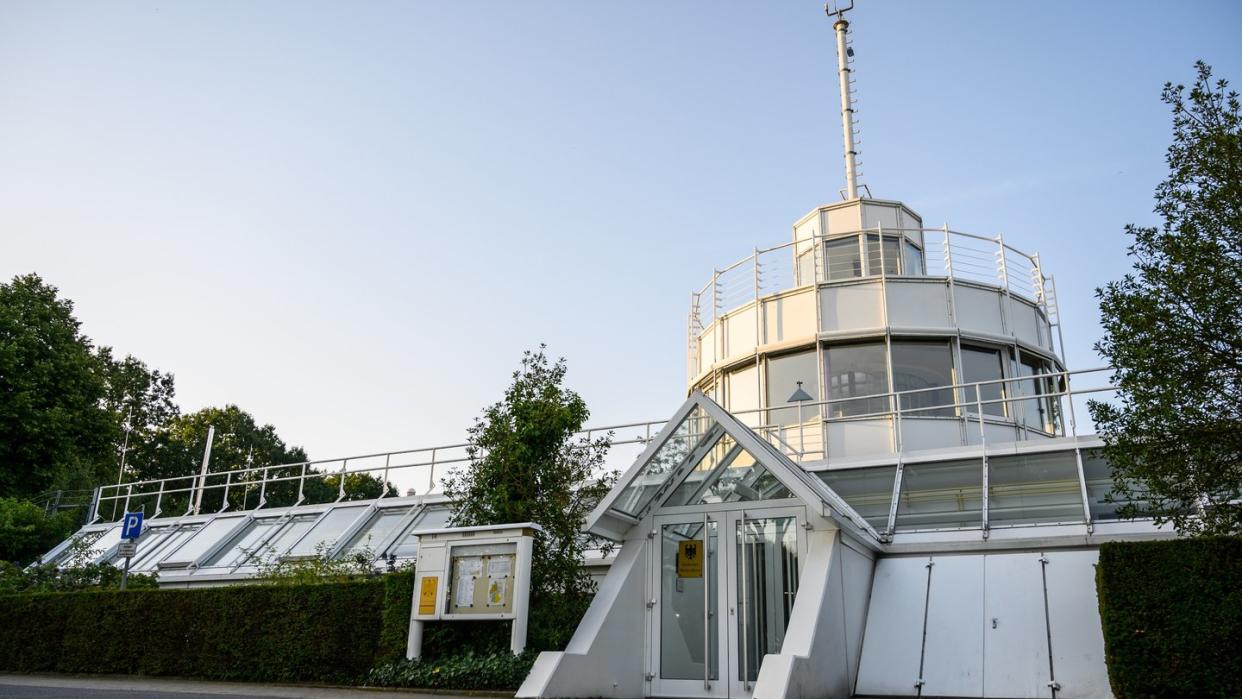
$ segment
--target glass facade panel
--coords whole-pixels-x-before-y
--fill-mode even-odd
[[[737,446],[735,440],[726,433],[717,443],[700,461],[691,468],[683,480],[663,504],[666,507],[683,506],[697,500],[696,496],[707,482],[715,478],[719,469],[722,465],[728,465],[735,461],[742,463],[753,463],[753,457],[747,452],[739,448],[735,454],[734,450]]]
[[[1084,516],[1074,451],[1063,451],[1054,453],[989,457],[989,524],[993,526],[1008,524],[1050,522],[1083,522]]]
[[[812,397],[809,402],[820,401],[816,351],[811,351],[782,355],[769,358],[767,364],[766,391],[767,405],[775,409],[768,410],[766,424],[786,426],[799,424],[799,410],[796,403],[789,402],[789,398],[796,392],[800,380],[802,390]],[[803,423],[812,422],[818,419],[820,412],[818,405],[804,405],[802,411]]]
[[[154,541],[145,549],[140,546],[139,555],[131,563],[131,571],[142,572],[152,571],[161,560],[183,542],[191,538],[202,525],[198,524],[189,524],[178,527],[167,533],[159,541]]]
[[[828,347],[825,353],[827,365],[826,373],[828,378],[829,400],[839,401],[828,404],[828,417],[834,418],[883,413],[890,410],[890,402],[887,396],[881,396],[856,400],[838,400],[888,392],[887,361],[884,342]]]
[[[792,517],[738,520],[735,527],[736,561],[740,562],[736,570],[737,609],[743,616],[738,635],[737,664],[737,679],[752,682],[756,681],[762,660],[766,655],[779,653],[784,640],[798,586],[799,566],[797,543],[797,520]]]
[[[702,522],[662,525],[661,534],[660,675],[662,679],[704,680],[705,675],[713,680],[719,678],[719,614],[714,613],[718,606],[717,543],[717,522],[707,522],[706,538]],[[677,571],[677,558],[682,542],[694,542],[701,547],[704,543],[706,539],[703,575],[696,577],[681,577]]]
[[[968,383],[987,381],[998,381],[1003,378],[1003,355],[999,350],[965,346],[961,347],[963,382]],[[983,414],[1004,417],[1006,413],[1006,405],[1003,401],[1006,391],[1003,383],[992,383],[979,385],[978,397],[981,406],[977,404],[975,389],[962,389],[961,401],[967,413],[978,413],[981,407]]]
[[[867,252],[868,274],[872,276],[880,276],[882,267],[885,276],[893,276],[901,274],[902,250],[902,236],[883,235],[883,249],[880,245],[880,236],[876,234],[867,234]]]
[[[982,521],[982,459],[928,464],[912,464],[904,467],[896,523],[896,530],[981,527]]]
[[[279,558],[305,534],[309,532],[320,515],[318,512],[314,514],[299,515],[290,519],[284,524],[276,535],[271,538],[253,558],[255,563],[267,562]]]
[[[169,556],[162,562],[165,566],[182,565],[188,565],[195,562],[228,535],[245,520],[245,516],[233,516],[231,517],[216,517],[205,524],[196,535]]]
[[[827,281],[835,281],[862,276],[862,263],[858,235],[830,240],[825,243],[825,251],[827,274]]]
[[[887,529],[892,492],[896,469],[895,465],[884,467],[822,471],[816,474],[835,492],[873,527],[879,532]]]
[[[371,522],[357,533],[344,552],[347,555],[369,551],[374,555],[381,553],[378,549],[401,522],[416,506],[409,507],[393,507],[380,510],[372,516]]]
[[[813,249],[802,253],[797,258],[797,285],[804,285],[813,283],[815,279],[814,271],[815,265]]]
[[[428,507],[418,515],[417,519],[407,528],[405,535],[400,538],[397,543],[389,547],[386,553],[393,554],[402,559],[414,558],[417,554],[418,544],[416,533],[420,531],[427,531],[447,527],[453,511],[445,507]]]
[[[257,550],[264,539],[271,534],[279,520],[278,516],[253,520],[237,534],[233,538],[231,545],[227,546],[208,560],[204,567],[233,567],[246,562]]]
[[[1027,428],[1051,433],[1056,431],[1055,398],[1044,396],[1021,401],[1018,418]],[[1021,396],[1039,396],[1043,394],[1049,394],[1055,390],[1055,381],[1049,377],[1042,378],[1025,378],[1017,382],[1017,393]],[[1018,364],[1019,376],[1024,377],[1034,377],[1051,371],[1050,365],[1043,360],[1023,353]]]
[[[700,441],[715,425],[715,421],[696,406],[688,416],[677,426],[664,444],[634,476],[615,501],[611,508],[633,517],[641,512],[672,473],[683,463]]]
[[[906,258],[905,256],[905,274],[908,276],[924,276],[925,274],[923,250],[908,240],[905,243]]]
[[[1139,497],[1132,500],[1119,499],[1114,503],[1112,494],[1114,487],[1111,466],[1098,451],[1083,451],[1083,466],[1088,498],[1088,505],[1093,521],[1119,520],[1117,509],[1127,502],[1134,502],[1141,506],[1144,501],[1141,497],[1142,488],[1133,488]]]
[[[367,510],[366,506],[335,507],[324,516],[322,520],[300,541],[288,551],[287,556],[307,556],[317,554],[317,549],[327,550],[331,548],[337,540],[352,523]]]
[[[901,407],[905,416],[922,417],[932,416],[951,417],[956,414],[952,389],[924,390],[942,386],[951,386],[954,382],[952,355],[949,342],[921,342],[893,341],[891,345],[893,374],[893,388],[894,392],[919,391],[901,396]]]

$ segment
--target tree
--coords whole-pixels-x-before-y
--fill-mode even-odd
[[[13,498],[0,498],[0,561],[9,561],[19,565],[27,565],[62,541],[76,528],[77,518],[69,512],[54,512],[50,514],[42,507],[34,503]]]
[[[129,354],[122,360],[114,359],[111,347],[101,347],[96,354],[103,366],[106,386],[103,404],[116,428],[115,455],[119,470],[122,450],[126,451],[125,458],[127,466],[134,463],[152,463],[158,461],[159,434],[170,427],[180,415],[180,410],[174,401],[175,393],[173,374],[150,369],[145,363]],[[127,438],[125,431],[127,426],[131,429]]]
[[[575,437],[590,415],[583,398],[562,385],[567,369],[564,358],[550,364],[542,344],[538,352],[527,351],[501,401],[485,409],[469,430],[468,465],[446,479],[445,492],[455,504],[454,526],[535,522],[544,530],[534,539],[531,578],[531,646],[559,646],[576,623],[584,599],[595,590],[593,582],[581,566],[584,551],[600,543],[580,532],[585,517],[610,487],[616,473],[602,474],[604,457],[611,443],[611,435],[593,439]]]
[[[1188,95],[1183,85],[1166,84],[1161,97],[1173,112],[1173,142],[1165,156],[1171,172],[1156,190],[1156,212],[1164,220],[1159,227],[1127,226],[1134,272],[1097,290],[1106,335],[1095,347],[1115,368],[1114,380],[1119,389],[1116,404],[1093,401],[1089,408],[1106,445],[1103,453],[1113,468],[1114,498],[1126,503],[1119,510],[1123,517],[1154,517],[1158,523],[1171,522],[1181,532],[1191,534],[1242,534],[1242,328],[1242,123],[1237,92],[1229,91],[1225,80],[1212,81],[1210,67],[1199,61],[1196,80]]]
[[[0,284],[0,496],[29,497],[50,489],[88,489],[104,478],[111,462],[110,445],[114,443],[117,430],[102,403],[106,386],[104,373],[89,340],[81,331],[70,300],[59,298],[57,289],[34,274],[15,277],[9,284]]]

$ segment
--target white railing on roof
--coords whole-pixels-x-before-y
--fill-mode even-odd
[[[704,330],[724,314],[773,294],[815,283],[873,278],[884,280],[890,277],[925,277],[986,284],[1027,300],[1040,307],[1051,324],[1058,324],[1053,278],[1043,272],[1038,254],[1027,254],[1005,243],[1002,235],[991,237],[951,230],[947,227],[908,229],[874,227],[792,241],[769,248],[755,248],[751,254],[713,273],[709,281],[691,295],[688,329],[688,356],[691,377],[696,374],[699,338]],[[860,240],[859,272],[841,279],[830,279],[825,261],[824,242],[868,234],[882,237],[903,234],[922,238],[923,270],[907,270],[903,264],[899,274],[891,273],[892,264],[884,264],[884,245],[875,246],[880,261],[868,261],[871,246]],[[875,268],[879,274],[868,274],[869,268]]]

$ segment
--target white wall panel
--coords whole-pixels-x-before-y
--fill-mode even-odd
[[[758,370],[756,366],[751,365],[744,368],[731,371],[726,375],[728,386],[728,404],[727,409],[731,412],[736,412],[756,409],[760,407],[760,394],[758,380]],[[749,426],[754,427],[760,424],[762,413],[756,412],[736,416],[740,421]]]
[[[782,342],[801,338],[812,338],[816,332],[815,304],[814,289],[808,289],[800,293],[787,295],[764,302],[765,335],[764,344]]]
[[[729,316],[725,322],[726,332],[726,346],[725,357],[731,357],[747,353],[753,353],[757,345],[757,330],[756,309],[752,307],[735,313]]]
[[[936,556],[931,572],[923,678],[925,682],[922,694],[930,696],[978,697],[983,696],[984,672],[984,557],[976,555]]]
[[[1098,560],[1098,550],[1048,552],[1047,583],[1049,622],[1051,632],[1055,677],[1061,688],[1057,695],[1060,699],[1112,697],[1107,675],[1104,644],[1095,583],[1095,565]]]
[[[915,693],[922,647],[923,618],[927,589],[927,557],[902,557],[883,559],[876,562],[872,591],[862,649],[856,693],[862,695],[886,695],[909,696]]]
[[[917,418],[903,417],[902,422],[902,445],[904,451],[909,451],[949,447],[962,447],[962,434],[961,423],[956,419]]]
[[[1011,298],[1008,319],[1009,326],[1018,339],[1035,346],[1042,346],[1042,337],[1038,327],[1035,309],[1026,302],[1015,298]]]
[[[973,331],[993,335],[1006,335],[1001,315],[1001,295],[995,291],[960,285],[955,285],[954,290],[958,324],[963,331]]]
[[[881,419],[869,419],[852,421],[828,421],[827,426],[828,458],[832,459],[893,453],[893,434],[890,421]]]
[[[1043,585],[1039,553],[987,555],[985,561],[984,628],[984,694],[989,697],[1026,698],[1049,697],[1049,671]]]
[[[827,234],[834,234],[855,231],[861,229],[860,207],[857,205],[828,210],[826,214]]]
[[[946,283],[931,283],[911,281],[889,278],[887,282],[887,296],[888,322],[891,327],[928,328],[943,329],[947,331],[953,330],[949,310],[949,304]]]
[[[855,284],[828,287],[821,289],[821,311],[822,315],[821,328],[827,332],[871,329],[883,327],[883,310],[881,290],[878,281],[873,283]]]
[[[862,219],[864,228],[873,228],[878,226],[894,230],[900,227],[899,222],[898,206],[889,206],[873,203],[865,203],[863,207]]]

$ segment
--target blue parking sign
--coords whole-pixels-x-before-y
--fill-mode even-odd
[[[122,538],[127,539],[137,539],[141,534],[143,519],[143,512],[126,512],[124,516],[122,528]]]

